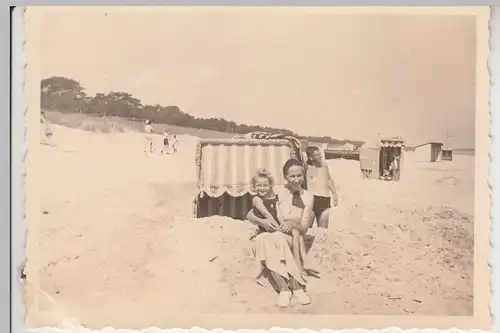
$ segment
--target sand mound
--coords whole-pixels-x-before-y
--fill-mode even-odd
[[[178,153],[168,155],[143,153],[144,136],[140,133],[106,133],[74,129],[55,125],[53,129],[57,146],[41,146],[40,221],[29,221],[26,276],[55,301],[51,303],[38,289],[27,286],[28,326],[59,326],[65,318],[74,318],[83,326],[94,329],[110,326],[137,329],[150,326],[169,327],[167,314],[186,313],[224,314],[237,313],[276,313],[281,311],[274,305],[276,294],[259,286],[254,281],[255,267],[250,236],[256,228],[252,224],[217,216],[196,220],[192,215],[192,201],[196,193],[196,177],[194,159],[197,137],[179,135]],[[328,162],[340,195],[340,205],[332,211],[329,231],[311,230],[316,240],[311,250],[321,268],[320,279],[310,278],[308,289],[314,303],[306,308],[294,305],[287,311],[294,313],[330,314],[397,314],[468,315],[472,314],[473,224],[473,164],[462,159],[429,171],[429,166],[406,163],[400,183],[362,180],[357,161],[337,160]],[[154,148],[162,147],[162,136],[154,136]]]
[[[460,180],[456,177],[452,176],[444,176],[446,177],[442,177],[434,181],[434,184],[442,184],[446,186],[456,186],[460,184]]]

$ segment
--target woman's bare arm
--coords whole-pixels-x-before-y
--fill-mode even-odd
[[[310,227],[312,222],[314,197],[312,195],[308,195],[306,200],[304,200],[305,207],[302,214],[300,222],[298,228],[296,228],[301,234],[305,234]]]
[[[260,218],[255,215],[251,209],[247,214],[247,220],[248,220],[252,223],[265,229],[265,230],[269,230],[271,226],[271,225],[269,222],[269,220]]]

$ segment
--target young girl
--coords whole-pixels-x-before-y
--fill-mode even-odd
[[[257,171],[251,182],[252,191],[256,193],[252,200],[252,210],[254,215],[259,218],[268,220],[270,225],[269,230],[263,230],[263,226],[259,226],[259,231],[264,232],[269,232],[282,231],[281,227],[284,223],[284,219],[279,207],[279,199],[273,189],[274,184],[274,180],[270,172],[262,168]],[[292,243],[292,252],[302,275],[306,275],[302,262],[301,247],[305,250],[304,238],[297,229],[291,229]]]

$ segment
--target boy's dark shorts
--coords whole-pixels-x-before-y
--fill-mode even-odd
[[[313,209],[316,219],[316,221],[319,221],[319,219],[324,211],[330,208],[331,208],[331,201],[330,197],[316,196],[315,194],[314,198]]]
[[[163,142],[165,146],[169,144],[169,141],[166,137]]]

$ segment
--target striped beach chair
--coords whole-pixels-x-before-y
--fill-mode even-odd
[[[216,215],[227,216],[232,218],[244,220],[251,207],[252,194],[250,186],[250,180],[258,168],[265,168],[273,174],[277,187],[284,186],[285,182],[282,173],[283,164],[291,157],[303,161],[299,142],[296,138],[261,132],[255,132],[245,135],[227,139],[203,139],[198,143],[196,154],[197,185],[198,189],[194,202],[194,216],[200,218]]]

